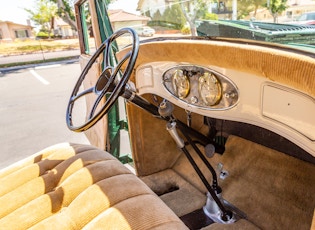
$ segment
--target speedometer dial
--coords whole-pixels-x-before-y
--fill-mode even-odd
[[[190,89],[190,83],[188,77],[184,74],[183,70],[177,69],[176,71],[175,69],[172,79],[172,84],[176,95],[181,99],[186,98],[189,93]]]
[[[198,91],[199,89],[199,94],[206,106],[211,106],[215,105],[219,103],[222,96],[222,92],[221,85],[217,78],[214,74],[207,72],[206,72],[201,76],[199,78],[199,84]]]

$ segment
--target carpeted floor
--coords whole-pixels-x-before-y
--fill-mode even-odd
[[[315,165],[305,162],[243,139],[235,137],[230,137],[228,141],[226,153],[222,157],[222,162],[224,162],[224,168],[229,172],[230,176],[220,183],[224,191],[223,196],[248,215],[248,219],[263,229],[310,229],[315,205]]]
[[[228,201],[247,214],[248,220],[256,226],[262,229],[310,229],[315,205],[315,165],[302,161],[254,143],[235,136],[229,136],[226,146],[226,151],[223,156],[217,155],[209,160],[215,169],[218,163],[222,163],[224,170],[228,170],[229,176],[223,180],[219,179],[219,183],[223,190],[223,197]],[[181,156],[172,169],[181,176],[180,188],[183,184],[190,189],[169,191],[160,197],[180,216],[185,214],[190,210],[202,207],[205,200],[204,196],[205,192],[205,188],[188,162],[185,156]],[[149,176],[145,177],[145,182],[154,190],[159,190],[158,187],[165,182],[168,182],[173,176],[165,176],[175,173],[169,171],[161,172],[153,177]],[[242,229],[247,226],[252,225],[245,222],[234,226],[220,225],[217,224],[208,226],[206,229]],[[198,159],[201,170],[205,172],[205,168]],[[210,178],[210,174],[206,173],[207,178]],[[196,158],[196,154],[191,154]],[[197,188],[200,193],[193,188]]]
[[[206,200],[206,196],[201,192],[185,180],[178,175],[177,173],[170,169],[148,176],[142,178],[143,181],[173,210],[177,216],[182,216],[189,213],[201,208],[205,204]]]

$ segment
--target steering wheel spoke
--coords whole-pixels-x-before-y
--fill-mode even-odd
[[[130,58],[131,54],[131,52],[128,52],[117,64],[114,70],[113,71],[113,75],[114,75],[116,76],[121,69],[124,63]]]
[[[110,61],[111,41],[110,39],[107,39],[103,44],[105,43],[106,47],[105,46],[104,57],[103,63],[104,61],[104,66],[110,66]]]
[[[102,100],[103,99],[107,96],[105,95],[107,94],[101,93],[97,98],[94,103],[89,114],[88,119],[92,119],[95,114],[96,109],[98,108]]]
[[[130,58],[132,54],[131,51],[127,53],[119,62],[116,66],[116,69],[120,69],[125,62]]]
[[[124,28],[114,33],[108,38],[101,45],[93,55],[83,70],[75,86],[69,101],[66,115],[67,125],[70,130],[80,132],[87,130],[95,124],[107,113],[124,90],[132,72],[135,64],[139,49],[139,39],[137,34],[132,28]],[[88,119],[81,125],[75,126],[72,121],[72,112],[75,102],[80,98],[94,92],[97,96],[97,97],[88,115]],[[92,66],[102,53],[104,55],[103,60],[104,68],[94,86],[82,92],[78,93],[79,89]],[[128,33],[132,38],[132,43],[128,52],[117,64],[114,59],[112,64],[111,60],[117,48],[116,39]],[[122,66],[124,66],[124,70],[122,72]],[[106,95],[110,93],[111,93],[107,98]]]
[[[71,97],[70,98],[70,102],[73,103],[77,100],[83,96],[84,96],[90,93],[94,92],[95,87],[92,87],[88,89],[83,91],[84,92],[82,92]]]

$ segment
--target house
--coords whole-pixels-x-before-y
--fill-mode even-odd
[[[174,0],[139,0],[137,8],[137,10],[141,12],[141,14],[145,15],[149,15],[152,17],[158,10],[161,15],[162,15],[167,8],[172,6],[173,5],[178,3],[178,1]],[[233,1],[231,0],[221,0],[217,1],[210,2],[210,0],[208,4],[208,10],[209,12],[217,14],[220,19],[232,18],[233,8],[232,10]],[[193,3],[188,3],[190,9],[193,9]]]
[[[32,30],[33,30],[33,27],[29,25],[25,25],[19,24],[13,22],[7,21],[0,21],[0,41],[3,42],[11,42],[15,40],[16,39],[21,39],[34,38]]]
[[[153,16],[157,11],[160,11],[161,16],[162,15],[166,9],[167,7],[171,7],[172,4],[174,4],[175,0],[139,0],[137,10],[141,12],[142,13],[140,14]],[[152,8],[152,6],[161,6],[157,8],[155,7]]]
[[[76,36],[76,32],[71,28],[71,26],[62,19],[59,17],[54,17],[52,27],[53,28],[54,36],[64,38],[71,38],[75,36]]]
[[[141,12],[141,14],[145,15],[149,15],[153,16],[157,11],[159,11],[161,15],[162,15],[167,7],[171,7],[171,6],[175,0],[139,0],[137,8],[137,10]]]
[[[116,31],[121,28],[127,27],[131,27],[133,28],[145,26],[150,19],[149,17],[137,15],[130,13],[124,11],[120,9],[116,10],[109,10],[109,17],[112,24],[112,27],[114,31]]]
[[[315,1],[311,0],[289,0],[288,2],[288,6],[289,6],[282,15],[283,15],[282,20],[283,21],[285,22],[288,21],[296,20],[297,17],[304,13],[315,11]]]
[[[287,3],[287,9],[280,14],[279,14],[278,18],[278,22],[281,23],[285,23],[294,22],[295,19],[300,15],[307,12],[314,11],[315,11],[315,1],[311,0],[288,0]],[[273,18],[270,12],[267,8],[261,8],[257,10],[256,15],[252,12],[244,19],[248,20],[252,18],[254,18],[258,21],[262,21],[273,22]]]

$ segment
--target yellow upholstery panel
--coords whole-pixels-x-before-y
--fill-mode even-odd
[[[0,229],[80,229],[84,228],[89,229],[99,228],[114,229],[188,229],[172,211],[139,179],[110,154],[90,146],[65,144],[51,147],[1,171],[0,176],[1,187],[0,192]]]

